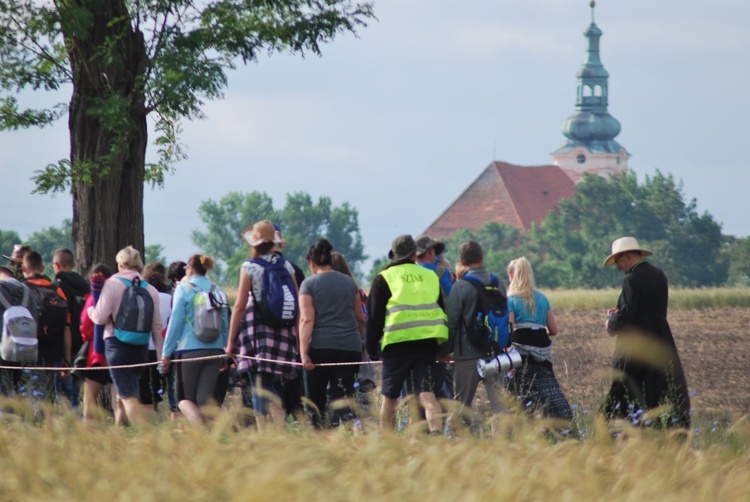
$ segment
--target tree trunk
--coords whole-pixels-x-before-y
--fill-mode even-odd
[[[73,240],[76,250],[77,270],[86,274],[95,263],[102,262],[109,264],[116,273],[115,254],[129,244],[144,253],[143,193],[147,131],[143,82],[147,56],[142,34],[132,28],[125,0],[78,0],[78,8],[84,7],[92,16],[93,22],[86,34],[64,29],[66,41],[71,49],[69,54],[73,77],[73,91],[69,113],[69,124],[71,148],[70,158],[74,173],[72,188],[73,202]],[[96,166],[91,179],[81,179],[75,171],[89,165]],[[99,113],[91,108],[107,106],[109,112]],[[128,104],[119,109],[111,105],[119,102]],[[114,113],[117,118],[115,126],[111,118]]]

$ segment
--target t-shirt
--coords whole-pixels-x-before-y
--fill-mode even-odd
[[[533,289],[533,293],[535,304],[535,311],[532,316],[528,311],[522,297],[514,296],[508,296],[508,311],[514,313],[516,324],[523,323],[532,323],[544,326],[547,326],[547,313],[551,308],[547,297],[542,293]]]
[[[345,274],[336,271],[332,271],[305,278],[300,288],[300,295],[308,295],[312,296],[315,313],[311,347],[318,349],[330,349],[360,352],[363,348],[354,308],[355,295],[359,294],[358,288],[352,278]]]

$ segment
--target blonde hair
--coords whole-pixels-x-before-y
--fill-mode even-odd
[[[116,263],[131,270],[135,270],[139,272],[143,269],[144,265],[140,252],[132,246],[127,246],[119,251],[116,256]]]
[[[534,315],[536,311],[536,307],[533,292],[536,287],[533,271],[530,263],[524,256],[510,261],[507,269],[510,282],[508,290],[508,296],[516,296],[522,299],[529,314]]]

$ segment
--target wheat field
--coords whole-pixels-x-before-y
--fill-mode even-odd
[[[6,402],[0,422],[0,499],[7,500],[214,500],[238,498],[242,500],[562,500],[750,500],[750,422],[744,417],[710,434],[697,436],[693,431],[658,431],[606,423],[594,417],[581,439],[563,438],[554,424],[513,413],[500,416],[492,425],[494,430],[479,438],[459,432],[455,437],[429,437],[415,427],[396,433],[380,433],[372,420],[365,420],[365,433],[355,434],[343,428],[318,433],[300,424],[268,429],[261,435],[255,428],[239,427],[240,419],[232,410],[216,412],[213,424],[204,428],[191,427],[185,420],[165,421],[139,429],[115,427],[108,420],[86,425],[69,412],[49,410],[44,419],[31,420],[32,411],[18,404],[14,411]]]

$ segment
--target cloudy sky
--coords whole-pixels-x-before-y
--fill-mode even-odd
[[[280,208],[288,192],[306,191],[315,197],[329,195],[337,205],[347,201],[357,208],[367,253],[374,258],[384,255],[397,233],[421,233],[494,159],[522,165],[551,164],[550,152],[564,142],[559,125],[575,110],[576,72],[586,58],[583,32],[591,21],[588,0],[375,0],[377,20],[359,32],[359,37],[343,36],[324,48],[323,57],[272,56],[231,73],[225,99],[205,106],[206,120],[183,124],[189,159],[181,163],[162,190],[147,190],[145,205],[146,243],[165,245],[167,259],[184,259],[195,250],[189,232],[203,228],[196,211],[201,200],[218,199],[232,190],[268,192]],[[684,193],[723,225],[724,234],[750,235],[746,212],[748,166],[745,162],[750,113],[750,2],[739,0],[708,2],[701,0],[599,0],[595,20],[604,33],[601,42],[602,60],[609,73],[610,113],[623,124],[618,140],[632,155],[630,166],[641,180],[659,169],[684,182]],[[33,196],[32,171],[69,154],[65,120],[46,130],[0,133],[0,230],[16,230],[23,238],[38,229],[56,225],[71,214],[71,196]],[[32,103],[53,103],[68,96],[25,96]]]

